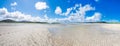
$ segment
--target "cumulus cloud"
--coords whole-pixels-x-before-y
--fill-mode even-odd
[[[72,10],[76,11],[78,14],[85,15],[86,12],[88,11],[95,10],[95,8],[90,6],[89,4],[88,4],[84,6],[81,5],[81,4],[77,4],[73,7],[69,8],[67,8],[67,11],[63,13],[62,14],[62,9],[60,7],[56,7],[55,13],[59,15],[61,15],[66,16],[71,14]],[[78,9],[78,10],[77,11],[77,9]]]
[[[29,15],[23,13],[19,11],[9,12],[8,12],[6,8],[0,8],[0,20],[9,19],[11,19],[17,21],[27,21],[38,22],[42,19],[40,17],[36,16],[36,17]]]
[[[74,7],[71,7],[71,8],[67,8],[67,11],[64,13],[60,12],[59,15],[65,15],[66,16],[66,15],[71,15],[66,18],[58,19],[59,21],[68,21],[68,22],[86,22],[87,21],[87,22],[96,22],[96,21],[100,21],[101,18],[101,13],[98,13],[98,12],[94,13],[94,15],[90,17],[86,17],[86,13],[87,11],[92,11],[92,10],[95,10],[95,8],[89,5],[89,4],[82,6],[82,4],[76,4]],[[75,11],[75,13],[72,12],[73,9]],[[62,10],[61,11],[62,11]],[[86,18],[85,17],[86,17]]]
[[[65,16],[69,15],[72,9],[73,8],[67,8],[67,11],[66,12],[61,14],[61,15],[65,15]]]
[[[4,15],[8,13],[6,8],[1,8],[0,11],[0,15]]]
[[[47,21],[49,20],[49,17],[45,14],[44,16],[44,20]]]
[[[13,6],[17,6],[17,2],[14,2],[9,5]]]
[[[86,17],[86,22],[95,22],[100,21],[101,17],[101,13],[96,12],[93,16],[90,17]]]
[[[88,4],[83,6],[81,5],[83,4],[77,4],[73,7],[68,8],[67,7],[66,12],[62,12],[62,9],[58,6],[56,7],[55,12],[55,13],[59,15],[63,15],[67,17],[65,18],[49,18],[46,13],[43,18],[42,18],[38,16],[34,16],[25,14],[19,11],[9,12],[8,12],[6,8],[0,8],[0,20],[5,19],[12,19],[18,21],[26,21],[39,22],[50,22],[48,23],[57,22],[95,22],[100,21],[101,17],[101,13],[97,12],[94,13],[94,15],[88,17],[87,15],[86,17],[86,13],[89,11],[95,10],[95,8]]]
[[[49,8],[49,6],[45,3],[47,2],[37,2],[36,4],[35,2],[35,7],[37,10],[41,10]]]
[[[16,7],[14,7],[18,5],[17,2],[14,2],[9,5],[11,5],[11,9],[14,10],[16,10]]]
[[[68,17],[69,19],[70,20],[76,22],[84,22],[85,20],[85,16],[87,11],[95,10],[95,8],[87,4],[88,5],[83,6],[81,4],[77,5],[74,6],[76,7],[72,7],[76,9],[74,10],[77,12],[69,14],[72,15]],[[76,10],[77,9],[79,10]]]
[[[49,22],[47,23],[57,22],[58,19],[52,19],[47,16],[47,14],[45,14],[42,18],[38,16],[34,16],[22,13],[23,12],[18,11],[10,12],[5,8],[0,8],[0,20],[11,19],[11,20],[20,21],[25,21],[38,22]]]
[[[72,9],[73,8],[67,8],[67,11],[63,13],[62,14],[62,10],[58,5],[55,10],[55,14],[56,14],[60,15],[65,16],[69,15]]]
[[[62,12],[61,8],[58,6],[57,6],[55,10],[55,14],[61,14]]]
[[[95,8],[91,6],[88,4],[82,7],[82,6],[79,7],[79,11],[77,12],[80,12],[81,15],[86,15],[84,14],[88,11],[95,10]]]

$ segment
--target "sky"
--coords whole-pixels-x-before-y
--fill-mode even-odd
[[[115,22],[119,22],[120,20],[120,8],[119,4],[120,4],[119,2],[120,0],[0,0],[0,20],[9,19],[10,19],[18,21],[25,21],[40,22],[96,22],[100,21]]]

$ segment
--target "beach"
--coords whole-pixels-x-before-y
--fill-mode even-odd
[[[0,23],[0,46],[120,46],[120,24],[113,24],[97,23],[89,23],[85,24],[87,23],[79,24],[47,24],[31,23]]]

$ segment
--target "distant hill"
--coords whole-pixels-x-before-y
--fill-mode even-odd
[[[46,22],[37,22],[25,21],[17,21],[9,19],[4,19],[6,20],[1,20],[0,22],[9,23],[38,23],[45,24],[49,24]]]
[[[7,20],[1,20],[0,22],[16,22],[16,21],[9,19],[5,19]]]
[[[108,23],[104,21],[99,21],[101,22],[84,22],[87,23]]]
[[[51,22],[53,23],[45,22],[37,22],[25,21],[17,21],[9,19],[4,19],[6,20],[1,20],[0,22],[11,23],[34,23],[47,24],[62,24],[59,22]],[[101,21],[99,22],[75,22],[76,23],[107,23],[109,22]],[[70,21],[69,23],[71,23]],[[65,24],[65,23],[64,22],[64,24]],[[74,22],[73,22],[73,23],[74,23]]]

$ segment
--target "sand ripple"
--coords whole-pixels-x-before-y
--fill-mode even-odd
[[[118,25],[114,25],[110,26],[112,25],[100,24],[87,24],[83,25],[85,24],[81,25],[57,25],[41,24],[13,24],[15,23],[9,24],[2,24],[1,22],[0,27],[0,46],[120,46],[120,32],[119,27],[115,27],[117,26],[120,26]],[[114,26],[113,28],[112,26],[113,26]],[[112,28],[111,30],[111,26]],[[107,27],[108,26],[110,27]]]

